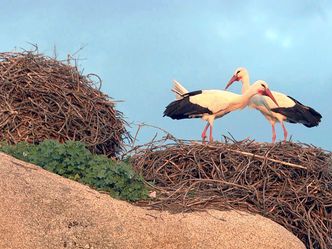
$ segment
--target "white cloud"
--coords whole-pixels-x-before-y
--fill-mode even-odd
[[[292,44],[292,40],[289,38],[287,37],[283,39],[281,43],[282,47],[287,48],[289,48]]]
[[[251,34],[250,29],[251,23],[249,19],[248,22],[244,23],[242,21],[236,20],[222,20],[220,21],[212,24],[217,35],[224,41],[232,42],[246,36]]]
[[[284,48],[288,48],[291,47],[292,43],[292,41],[291,37],[285,36],[281,34],[274,30],[270,29],[269,29],[265,31],[264,36],[267,41],[271,42],[280,46]]]
[[[279,36],[278,35],[275,31],[271,30],[266,30],[265,34],[265,38],[269,40],[274,41],[278,40]]]

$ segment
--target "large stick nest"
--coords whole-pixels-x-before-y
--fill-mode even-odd
[[[0,140],[5,140],[12,144],[22,141],[37,143],[46,139],[55,139],[61,142],[68,140],[75,140],[84,142],[92,152],[105,154],[109,156],[117,156],[123,148],[123,139],[130,139],[122,113],[116,110],[112,100],[96,88],[95,83],[90,77],[91,75],[84,76],[79,72],[77,67],[37,53],[32,51],[12,52],[0,53]],[[99,80],[98,76],[92,75]]]
[[[267,217],[282,225],[300,238],[308,248],[332,248],[332,159],[330,153],[309,145],[292,143],[264,144],[246,140],[242,142],[222,143],[216,143],[208,145],[178,141],[168,144],[158,144],[152,143],[143,148],[138,149],[137,153],[133,158],[134,167],[142,174],[149,185],[156,190],[158,197],[138,204],[160,209],[164,209],[176,212],[190,211],[199,209],[212,208],[221,210],[230,209],[244,209]]]

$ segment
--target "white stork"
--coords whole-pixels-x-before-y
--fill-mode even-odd
[[[322,118],[321,114],[316,111],[312,108],[304,105],[295,99],[282,93],[271,91],[280,106],[276,106],[269,98],[262,96],[257,95],[250,99],[249,107],[259,110],[265,117],[272,126],[272,142],[274,143],[276,139],[275,123],[279,121],[283,129],[284,135],[284,141],[286,141],[288,134],[287,130],[284,124],[284,121],[292,123],[301,123],[307,127],[313,127],[318,125]],[[246,93],[250,89],[249,72],[244,68],[238,68],[232,77],[229,81],[225,89],[226,90],[233,82],[238,81],[242,81],[242,94]]]
[[[212,142],[213,140],[212,132],[214,120],[238,109],[242,109],[247,106],[251,98],[257,94],[260,95],[264,95],[269,97],[278,105],[270,91],[266,82],[259,80],[254,83],[243,96],[228,91],[218,90],[200,90],[192,92],[189,92],[176,81],[173,90],[176,94],[177,99],[169,104],[164,111],[164,115],[174,119],[201,118],[208,122],[202,133],[202,140],[205,141],[207,129],[210,127],[209,141]]]

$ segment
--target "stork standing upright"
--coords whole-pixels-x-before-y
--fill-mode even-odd
[[[286,128],[284,124],[284,121],[292,123],[301,123],[305,126],[310,128],[318,125],[322,118],[321,114],[316,111],[312,108],[304,105],[295,99],[282,93],[278,92],[272,91],[272,93],[279,105],[278,106],[268,98],[261,96],[257,95],[251,98],[249,102],[249,107],[259,110],[265,117],[272,126],[272,142],[274,143],[276,139],[275,123],[279,121],[283,129],[284,135],[284,141],[288,140],[287,139],[288,133]],[[242,94],[246,93],[250,89],[249,72],[244,68],[241,67],[236,69],[232,77],[229,81],[225,89],[226,90],[233,82],[237,81],[241,81],[242,85]]]
[[[177,99],[169,104],[164,111],[164,115],[174,119],[201,118],[207,122],[207,123],[202,133],[202,140],[205,141],[207,129],[210,127],[209,142],[213,141],[212,131],[213,127],[213,123],[216,118],[220,118],[228,113],[239,109],[243,109],[249,102],[252,97],[258,94],[267,96],[278,105],[278,104],[270,91],[266,82],[259,80],[254,83],[242,96],[231,92],[220,90],[200,90],[192,92],[189,92],[177,82],[175,84],[173,90],[176,94]]]

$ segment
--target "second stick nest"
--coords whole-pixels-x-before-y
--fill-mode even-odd
[[[114,102],[97,88],[89,75],[84,76],[79,72],[77,67],[31,51],[21,53],[15,52],[0,53],[0,140],[15,144],[21,141],[37,143],[47,139],[55,139],[61,142],[68,140],[75,140],[84,142],[92,152],[105,154],[109,156],[117,156],[123,148],[124,139],[130,139],[122,113],[116,110]],[[94,75],[96,79],[100,77]]]

